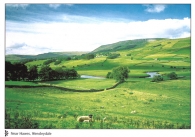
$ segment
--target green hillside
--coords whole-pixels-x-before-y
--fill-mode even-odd
[[[88,52],[48,52],[50,53],[46,53],[35,55],[14,55],[16,54],[7,55],[5,56],[5,60],[8,61],[15,62],[25,60],[31,60],[35,59],[39,60],[41,59],[56,58],[65,57],[70,56],[79,55],[87,53]]]
[[[93,51],[91,51],[95,53],[104,52],[108,52],[122,50],[130,50],[132,49],[141,47],[148,43],[148,41],[159,40],[162,38],[156,38],[154,39],[143,39],[129,40],[117,42],[112,44],[104,45],[103,45],[99,47]]]
[[[63,61],[59,64],[55,66],[53,62],[49,65],[53,68],[61,67],[72,68],[76,69],[80,74],[84,74],[102,76],[106,76],[107,72],[112,70],[112,68],[117,66],[124,65],[129,67],[131,71],[130,75],[136,75],[140,76],[144,75],[143,73],[147,71],[162,71],[163,74],[167,71],[172,71],[174,70],[170,68],[172,67],[176,67],[176,69],[190,68],[191,64],[191,39],[189,38],[184,38],[182,39],[164,39],[148,40],[144,46],[142,41],[141,45],[137,45],[136,47],[130,49],[126,49],[115,51],[110,52],[113,53],[118,53],[121,55],[120,56],[114,59],[107,59],[107,55],[98,55],[102,52],[97,53],[95,58],[93,59],[87,60],[83,59],[75,60]],[[40,61],[31,61],[33,62],[29,62],[25,65],[40,65]],[[106,45],[109,46],[113,46],[111,45]],[[115,43],[114,46],[116,45]]]
[[[33,59],[36,57],[32,55],[20,55],[12,54],[10,55],[6,55],[5,58],[6,61],[11,61],[12,62],[19,61],[27,59]]]
[[[83,70],[87,68],[87,70],[94,68],[101,70],[110,69],[115,66],[122,65],[133,66],[142,64],[148,64],[148,63],[152,65],[152,63],[166,65],[171,65],[172,64],[178,66],[179,63],[176,61],[185,61],[182,62],[185,66],[190,64],[191,41],[190,38],[176,39],[163,39],[158,38],[154,39],[147,39],[131,40],[123,41],[111,44],[101,46],[90,53],[96,54],[95,58],[90,60],[86,60],[82,59],[76,60],[63,61],[59,64],[57,66],[51,63],[51,67],[56,67],[65,66],[70,68],[74,67],[78,70]],[[69,56],[85,54],[87,52],[54,52],[50,53],[40,54],[35,56],[21,55],[6,55],[6,61],[13,61],[25,59],[35,59],[37,60],[53,58],[57,57],[57,58]],[[121,55],[115,59],[107,59],[107,55],[101,54],[106,52],[109,53],[117,53]],[[27,63],[29,64],[40,65],[34,61]],[[90,64],[90,66],[86,67]]]
[[[131,41],[126,41],[102,46],[91,53],[95,54],[95,58],[91,59],[86,59],[80,58],[68,60],[62,60],[57,66],[53,61],[49,64],[52,69],[60,68],[65,69],[69,68],[74,69],[81,75],[101,76],[106,77],[107,73],[112,71],[113,67],[126,66],[130,69],[129,78],[122,83],[111,89],[107,89],[116,84],[116,80],[107,78],[101,79],[89,79],[83,78],[62,80],[38,81],[6,81],[5,96],[5,106],[8,117],[6,126],[14,126],[14,123],[9,124],[10,119],[16,123],[26,116],[31,116],[37,123],[38,128],[69,129],[156,129],[191,129],[191,37],[186,38],[174,39],[152,39],[138,40],[136,44]],[[93,114],[94,121],[91,123],[80,123],[76,120],[78,116],[84,115]],[[152,78],[148,78],[147,72],[158,72],[162,77],[164,81],[152,82]],[[27,62],[25,65],[29,67],[33,65],[37,65],[39,70],[47,59],[39,59],[39,60]],[[177,79],[170,79],[169,75],[172,71],[177,74]],[[120,55],[113,59],[108,58],[109,54],[118,54]],[[94,89],[104,89],[100,92],[92,92]],[[80,90],[75,92],[70,89]],[[137,46],[127,46],[133,44]],[[107,120],[103,121],[104,117]]]

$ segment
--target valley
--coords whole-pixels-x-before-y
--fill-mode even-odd
[[[151,39],[129,40],[101,46],[91,52],[68,56],[71,59],[64,59],[63,55],[53,57],[54,61],[47,64],[52,70],[63,69],[74,69],[80,76],[85,75],[100,77],[104,79],[75,78],[71,79],[40,80],[36,79],[31,81],[5,81],[5,105],[6,113],[12,121],[15,116],[19,121],[24,117],[28,117],[29,119],[38,123],[36,128],[45,129],[51,128],[54,129],[138,129],[191,129],[191,37],[186,38],[174,39],[167,39],[157,38]],[[110,78],[106,78],[108,72],[112,72],[114,67],[124,66],[129,68],[128,78],[114,88],[107,90],[106,88],[111,87],[117,83],[115,79]],[[53,58],[48,56],[45,58],[36,58],[25,62],[25,65],[28,69],[32,66],[36,66],[39,72],[46,61]],[[93,123],[81,123],[77,122],[76,118],[81,115],[93,114]],[[161,81],[156,81],[152,82],[153,78],[149,78],[147,72],[156,72],[164,79]],[[79,90],[76,92],[55,88],[55,86]],[[84,92],[81,90],[91,90],[94,89],[104,89],[103,91],[97,92]],[[173,72],[177,74],[177,79],[170,79],[169,74]],[[94,54],[94,58],[86,59],[89,54]],[[5,57],[6,61],[15,62],[11,59]],[[16,85],[14,88],[8,87],[12,85]],[[24,60],[17,59],[18,63]],[[17,86],[26,85],[26,88]],[[12,126],[7,123],[8,128]],[[44,85],[49,85],[45,87],[40,87]],[[105,121],[102,120],[106,117]],[[60,60],[58,64],[56,62]]]

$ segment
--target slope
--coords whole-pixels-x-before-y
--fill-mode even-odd
[[[53,58],[57,58],[69,56],[79,55],[87,53],[88,52],[48,52],[50,53],[46,53],[35,55],[18,55],[16,54],[6,55],[5,58],[6,61],[17,62],[15,61],[29,60],[38,59],[36,60],[44,59]]]
[[[121,50],[125,50],[137,48],[141,47],[148,43],[150,41],[156,40],[160,40],[163,38],[155,38],[151,39],[143,39],[129,40],[117,42],[112,44],[104,45],[103,45],[99,47],[93,51],[92,51],[93,53],[106,52],[112,52]]]

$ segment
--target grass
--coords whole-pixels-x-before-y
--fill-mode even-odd
[[[38,85],[34,82],[18,81],[5,81],[5,85],[14,85],[18,86],[16,85],[21,86],[36,86]]]
[[[77,72],[81,75],[87,75],[98,76],[105,77],[109,71],[112,71],[110,70],[102,70],[98,69],[100,70],[77,70]]]
[[[78,79],[64,80],[46,81],[39,81],[33,82],[17,81],[5,81],[5,85],[10,86],[38,86],[43,85],[63,87],[73,89],[81,90],[98,89],[103,89],[111,87],[115,84],[116,84],[116,81],[113,79],[87,79],[82,78]]]
[[[42,65],[46,60],[47,59],[43,60],[39,60],[33,61],[26,63],[27,66],[40,65]]]
[[[166,122],[174,124],[176,127],[176,123],[183,124],[189,127],[190,123],[190,80],[173,80],[157,83],[153,83],[149,81],[137,81],[134,79],[135,81],[130,80],[120,85],[114,89],[101,92],[91,93],[85,93],[73,92],[65,91],[53,88],[33,88],[28,89],[18,88],[6,88],[6,108],[11,110],[12,112],[17,111],[21,114],[31,114],[34,119],[40,123],[40,128],[44,128],[44,127],[52,124],[55,128],[96,128],[101,129],[101,122],[97,120],[100,116],[100,119],[106,117],[109,124],[103,128],[136,128],[136,125],[132,125],[122,122],[124,119],[138,121],[142,123],[145,121],[154,121],[162,123]],[[75,117],[79,115],[85,115],[93,113],[95,121],[92,127],[86,124],[80,125],[76,121]],[[113,122],[114,117],[117,117],[117,121]],[[134,114],[130,113],[135,110],[137,112]],[[138,128],[144,128],[140,124]],[[184,87],[183,85],[178,83],[183,83]],[[149,128],[153,128],[152,126]]]
[[[60,65],[49,64],[53,69],[64,66],[67,68],[74,68],[81,74],[105,77],[108,72],[111,72],[114,67],[123,65],[128,66],[130,70],[129,74],[130,78],[123,83],[119,85],[114,89],[110,90],[105,90],[101,92],[75,92],[62,90],[51,87],[21,88],[5,88],[5,107],[8,112],[13,118],[16,112],[19,113],[19,118],[25,115],[31,115],[33,120],[37,121],[39,124],[39,128],[73,129],[135,129],[139,128],[144,129],[159,128],[163,129],[166,128],[170,129],[177,128],[191,128],[191,79],[190,38],[186,38],[184,39],[177,39],[173,40],[163,39],[148,42],[145,46],[141,45],[139,47],[135,48],[117,51],[121,56],[115,59],[106,59],[106,56],[96,58],[89,60],[77,60],[63,61]],[[115,81],[111,79],[75,79],[73,80],[65,80],[40,82],[41,84],[45,84],[77,89],[98,89],[110,87],[114,85]],[[147,76],[146,72],[150,72],[155,71],[163,75],[164,81],[158,82],[151,82],[151,78],[139,78]],[[75,118],[80,115],[87,115],[93,113],[95,122],[91,123],[78,123]],[[39,85],[32,82],[5,81],[5,85]],[[180,77],[176,80],[169,80],[167,74],[171,72],[174,72]],[[28,62],[27,65],[40,65],[44,60]],[[132,56],[125,56],[130,52]],[[102,121],[106,116],[106,121],[102,123]]]
[[[82,89],[80,90],[85,89],[83,90],[88,89],[102,89],[110,87],[114,85],[115,84],[115,80],[111,79],[75,79],[71,80],[65,80],[53,81],[39,82],[42,83],[51,84],[57,86],[69,88],[74,89]]]

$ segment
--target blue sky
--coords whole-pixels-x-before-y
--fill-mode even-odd
[[[146,38],[176,38],[189,37],[191,32],[190,24],[191,22],[191,4],[6,4],[5,9],[6,37],[6,54],[37,54],[49,52],[83,51],[91,51],[102,45],[108,44],[120,41],[126,40]]]

